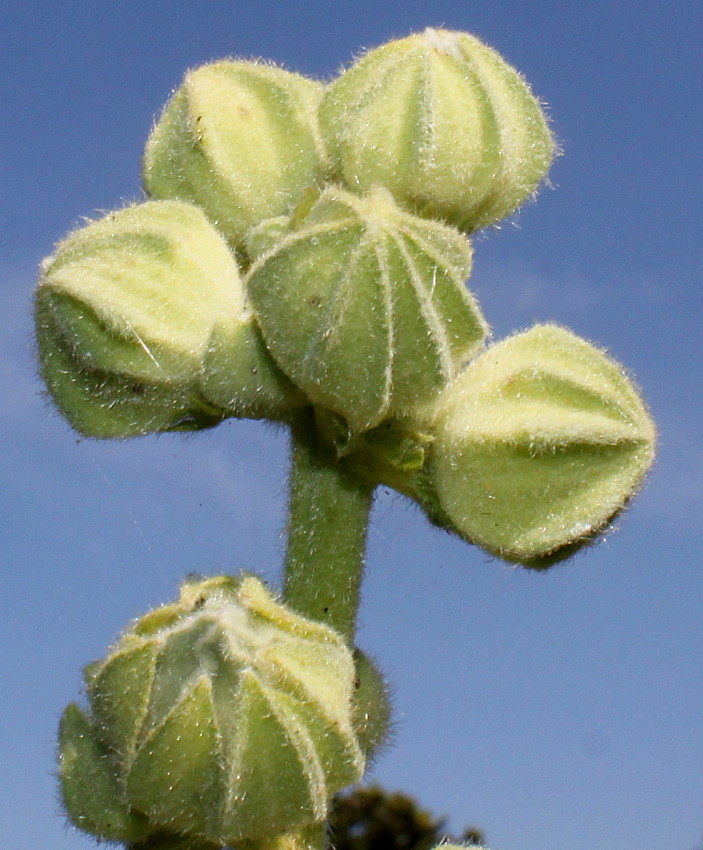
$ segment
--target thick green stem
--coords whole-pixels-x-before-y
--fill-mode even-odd
[[[312,414],[308,412],[292,426],[292,442],[289,508],[284,583],[284,601],[301,614],[314,620],[327,623],[349,640],[353,639],[363,565],[368,518],[374,486],[356,480],[345,470],[344,463],[336,458],[333,451],[319,439]]]

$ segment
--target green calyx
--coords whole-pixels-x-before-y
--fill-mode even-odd
[[[103,660],[86,669],[90,719],[70,706],[63,720],[60,758],[64,802],[74,824],[103,838],[130,841],[161,833],[220,846],[238,842],[271,840],[323,822],[331,794],[360,778],[365,763],[354,729],[353,704],[355,675],[354,659],[341,638],[329,627],[306,620],[274,600],[258,579],[245,575],[238,578],[219,577],[186,583],[177,602],[152,611],[137,621]]]
[[[245,281],[264,339],[278,365],[315,405],[334,411],[347,422],[351,433],[362,433],[397,412],[407,412],[427,403],[456,373],[481,344],[487,328],[476,302],[463,285],[470,271],[470,249],[463,235],[445,225],[413,216],[399,209],[388,192],[378,187],[362,199],[336,187],[329,187],[312,203],[308,202],[284,224],[279,219],[256,230],[251,237],[260,254]]]
[[[320,107],[320,124],[337,177],[355,191],[364,192],[375,185],[384,185],[398,201],[418,213],[446,221],[468,232],[500,220],[511,213],[532,194],[547,172],[555,147],[539,104],[520,75],[495,52],[468,33],[429,29],[367,52],[328,87]]]
[[[622,509],[639,486],[654,457],[654,427],[636,391],[618,365],[588,343],[561,328],[545,324],[516,335],[486,350],[437,400],[432,428],[435,439],[427,468],[427,479],[436,497],[435,513],[444,513],[454,531],[503,558],[529,564],[556,555],[592,538]]]
[[[280,417],[296,404],[296,392],[274,364],[264,346],[245,299],[237,264],[223,239],[196,207],[177,201],[156,201],[121,209],[70,234],[44,263],[34,303],[38,345],[43,378],[59,409],[77,430],[90,437],[127,437],[153,431],[208,427],[231,415]]]
[[[325,158],[317,127],[316,109],[323,90],[321,83],[264,63],[241,61],[221,61],[192,70],[166,106],[147,143],[144,156],[143,175],[145,189],[152,198],[175,198],[192,202],[201,207],[237,251],[242,251],[246,231],[264,219],[287,213],[293,208],[306,188],[322,181],[326,170]]]

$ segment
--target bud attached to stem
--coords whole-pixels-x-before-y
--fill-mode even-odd
[[[269,839],[323,822],[331,794],[360,778],[364,762],[353,727],[354,660],[340,637],[328,627],[302,618],[274,600],[258,579],[244,575],[237,579],[222,577],[185,583],[178,602],[152,611],[134,624],[103,661],[90,665],[85,672],[92,715],[90,721],[70,706],[62,722],[61,771],[66,808],[77,824],[104,838],[134,840],[136,830],[167,833],[220,844]],[[111,799],[114,827],[106,828],[104,817],[88,816],[97,794]],[[96,758],[77,761],[70,754],[78,748],[96,750],[103,773],[95,767]],[[107,789],[104,793],[92,777],[97,776]]]
[[[478,306],[464,285],[470,270],[470,250],[466,239],[451,227],[407,214],[396,206],[388,192],[378,187],[363,199],[331,186],[311,205],[290,218],[289,235],[280,237],[285,228],[276,220],[272,239],[255,239],[264,252],[250,269],[246,283],[266,344],[280,367],[313,403],[336,412],[346,420],[352,433],[361,433],[394,413],[405,413],[432,398],[479,347],[487,330]],[[264,222],[264,237],[272,231]]]
[[[504,558],[529,564],[585,542],[606,525],[636,491],[653,459],[655,437],[653,425],[636,391],[618,365],[588,343],[561,328],[543,324],[491,347],[446,389],[437,402],[433,429],[435,438],[429,462],[429,478],[450,527],[471,541]]]
[[[58,407],[76,429],[89,437],[128,437],[152,431],[207,427],[230,415],[279,417],[296,403],[296,393],[268,356],[245,300],[237,264],[223,239],[198,208],[178,201],[155,201],[122,209],[69,235],[44,263],[36,295],[36,325],[42,375]]]
[[[554,145],[539,104],[520,75],[494,51],[467,33],[430,29],[369,51],[329,86],[320,108],[320,124],[338,178],[355,191],[364,192],[376,185],[384,185],[398,201],[417,213],[444,220],[468,232],[505,218],[528,198],[544,178],[553,155]]]
[[[220,61],[190,71],[165,108],[148,141],[144,157],[143,177],[146,192],[154,198],[176,198],[193,202],[201,207],[235,249],[241,250],[247,230],[262,220],[290,212],[305,189],[321,180],[325,170],[324,154],[317,127],[316,111],[323,89],[321,83],[262,62]]]

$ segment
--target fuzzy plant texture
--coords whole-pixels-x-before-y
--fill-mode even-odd
[[[388,731],[390,712],[386,686],[375,665],[353,642],[367,527],[374,489],[383,483],[417,502],[430,522],[504,560],[543,570],[595,539],[634,495],[653,459],[656,432],[636,389],[622,368],[597,348],[557,325],[543,324],[493,344],[477,300],[466,286],[472,263],[471,234],[508,216],[537,192],[556,149],[540,103],[521,76],[491,49],[467,33],[430,29],[368,51],[327,85],[263,62],[222,60],[190,71],[163,110],[146,143],[142,169],[146,201],[114,211],[68,235],[42,265],[34,304],[41,375],[58,409],[79,433],[94,438],[126,438],[157,432],[206,429],[234,416],[286,423],[291,435],[290,494],[282,589],[275,594],[251,574],[188,579],[176,601],[139,618],[85,674],[86,706],[69,705],[60,724],[60,774],[64,810],[79,829],[134,850],[324,850],[331,798],[359,779]]]

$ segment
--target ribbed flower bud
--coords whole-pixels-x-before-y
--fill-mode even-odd
[[[653,459],[655,437],[653,425],[636,391],[619,366],[594,347],[564,329],[545,324],[516,335],[488,349],[449,386],[438,400],[434,425],[435,440],[430,457],[430,477],[440,506],[454,530],[500,557],[529,564],[588,540],[621,510],[639,486]]]
[[[155,201],[119,210],[70,234],[43,265],[36,296],[37,341],[43,377],[59,409],[80,433],[98,437],[127,437],[151,431],[204,427],[215,424],[227,415],[276,417],[295,402],[296,393],[268,356],[245,300],[237,265],[225,241],[197,207],[177,201]]]
[[[468,232],[504,218],[529,197],[546,174],[555,148],[539,103],[521,76],[491,49],[467,33],[428,29],[369,51],[329,86],[320,108],[320,125],[339,179],[359,192],[378,184],[387,187],[396,199],[418,213],[445,220]]]
[[[77,824],[107,839],[134,840],[136,831],[180,835],[220,845],[250,840],[257,841],[297,832],[325,819],[331,794],[360,778],[364,761],[353,727],[354,659],[341,638],[328,627],[304,619],[274,600],[258,579],[247,575],[190,581],[183,586],[178,602],[154,610],[136,622],[103,660],[88,666],[85,676],[92,717],[87,721],[74,706],[66,711],[61,742],[62,783],[68,811]],[[114,796],[115,828],[107,832],[104,818],[79,816],[93,810],[92,797],[99,792],[91,787],[95,760],[70,759],[68,752],[79,745],[100,752],[111,777],[105,797]]]
[[[470,250],[466,239],[451,227],[407,214],[398,208],[387,191],[378,187],[363,199],[331,186],[302,214],[291,216],[289,235],[280,220],[264,230],[257,243],[264,252],[250,269],[246,284],[264,339],[278,365],[313,403],[341,415],[353,433],[360,433],[395,413],[403,413],[431,399],[479,347],[487,330],[478,306],[464,285],[470,269]]]
[[[321,83],[267,64],[247,61],[220,61],[191,71],[166,106],[147,143],[144,157],[143,176],[146,191],[154,198],[177,198],[193,202],[201,207],[235,248],[242,249],[245,232],[262,220],[289,212],[307,187],[320,181],[325,171],[324,153],[317,126],[316,112],[323,88]]]

